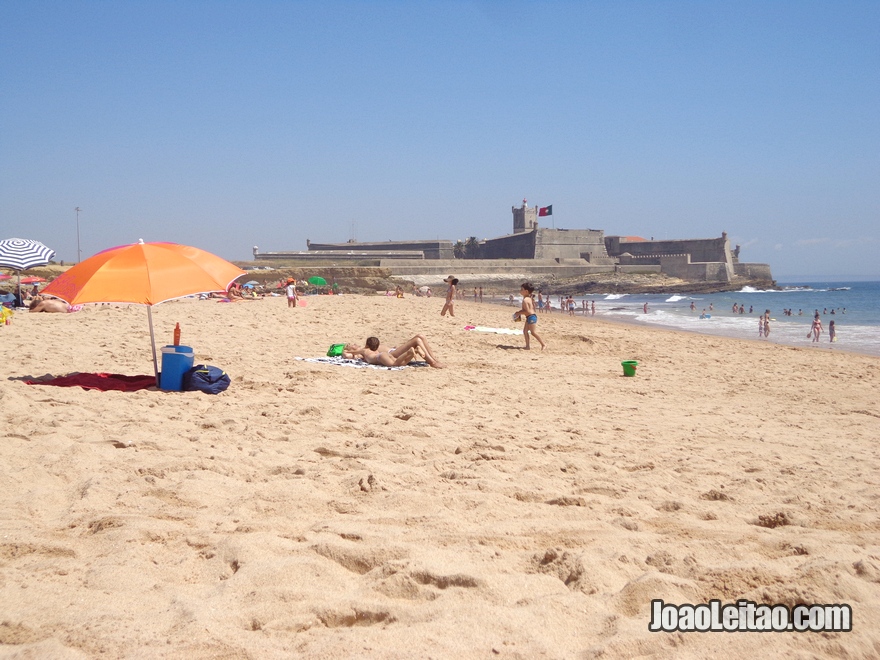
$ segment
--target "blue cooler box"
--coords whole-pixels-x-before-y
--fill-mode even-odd
[[[186,372],[193,367],[194,359],[194,353],[192,347],[177,345],[169,345],[161,349],[162,357],[160,379],[160,389],[168,391],[182,391],[183,378]]]

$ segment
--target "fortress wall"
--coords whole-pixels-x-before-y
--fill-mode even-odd
[[[771,269],[769,264],[759,263],[736,263],[734,266],[736,276],[752,279],[772,281]]]
[[[536,233],[535,258],[542,258],[581,259],[586,257],[592,264],[602,259],[607,259],[608,255],[605,247],[604,230],[572,230],[539,228]],[[613,260],[609,260],[608,264],[613,264]]]
[[[530,231],[487,240],[481,243],[480,253],[487,259],[533,259],[536,255],[536,231]]]
[[[538,260],[504,259],[456,259],[452,260],[427,260],[423,261],[389,260],[379,262],[383,268],[389,268],[395,276],[430,275],[444,276],[451,274],[461,278],[471,275],[508,275],[514,278],[519,274],[526,275],[555,275],[559,277],[565,277],[598,273],[614,272],[615,266],[597,266],[588,264],[582,260],[577,261],[578,265],[561,264],[551,259]]]
[[[728,268],[728,264],[721,262],[700,262],[696,263],[691,263],[689,267],[689,280],[697,280],[712,281],[729,282],[732,278],[732,270]]]
[[[662,272],[670,276],[682,279],[688,279],[689,268],[690,264],[690,257],[686,254],[679,254],[660,257],[660,263]]]
[[[659,274],[663,272],[662,267],[658,264],[632,264],[630,265],[619,265],[614,268],[614,272],[630,274]]]
[[[733,272],[726,262],[693,262],[689,254],[664,256],[660,258],[662,272],[670,276],[691,281],[716,281],[727,282],[731,279]]]
[[[608,254],[612,256],[618,256],[624,252],[628,252],[634,256],[652,256],[690,254],[693,262],[727,262],[731,260],[728,238],[724,237],[705,239],[694,239],[651,241],[629,242],[622,241],[620,237],[607,237],[605,241]]]
[[[316,250],[312,251],[268,252],[255,254],[255,260],[262,261],[313,262],[319,261],[326,262],[374,262],[378,267],[379,259],[424,259],[424,253],[409,250],[405,251],[353,251]]]
[[[340,251],[344,252],[353,251],[377,251],[381,252],[404,251],[421,251],[426,259],[453,259],[453,243],[448,240],[418,240],[416,241],[357,242],[330,244],[324,244],[309,242],[308,247],[309,251]]]

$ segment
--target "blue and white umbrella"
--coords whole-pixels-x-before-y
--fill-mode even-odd
[[[13,238],[0,241],[0,266],[18,270],[18,288],[19,300],[21,300],[21,271],[31,268],[48,264],[55,256],[55,251],[38,241],[28,239]]]
[[[54,257],[56,252],[38,241],[28,239],[13,238],[0,241],[0,266],[6,267],[18,270],[26,270],[33,267],[47,265]]]

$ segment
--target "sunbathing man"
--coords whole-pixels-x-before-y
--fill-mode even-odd
[[[46,299],[36,298],[30,303],[29,312],[65,313],[69,312],[69,306],[65,301],[58,299]]]
[[[366,347],[360,347],[355,344],[346,344],[342,353],[342,357],[346,359],[361,359],[370,364],[389,367],[404,366],[413,360],[417,355],[413,348],[399,354],[392,354],[387,352],[381,353]]]
[[[407,341],[392,348],[382,345],[376,337],[369,337],[366,341],[366,348],[377,352],[381,354],[386,353],[394,356],[399,355],[403,351],[413,350],[427,361],[430,366],[436,368],[444,368],[445,366],[436,359],[424,336],[419,334]]]

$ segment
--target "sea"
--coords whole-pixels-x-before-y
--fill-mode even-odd
[[[880,282],[797,282],[780,284],[780,290],[762,290],[746,286],[739,291],[707,294],[601,294],[576,297],[579,315],[582,300],[596,303],[596,316],[642,324],[707,334],[758,340],[758,317],[769,309],[771,317],[771,333],[768,341],[786,345],[840,350],[880,356]],[[817,310],[822,320],[823,332],[817,345],[806,337]],[[832,345],[827,330],[831,320],[835,321],[837,339]],[[745,313],[733,313],[734,304],[745,306]],[[558,311],[558,297],[553,296],[554,313]],[[792,311],[791,317],[783,313],[787,308]],[[649,306],[645,314],[644,303]]]

